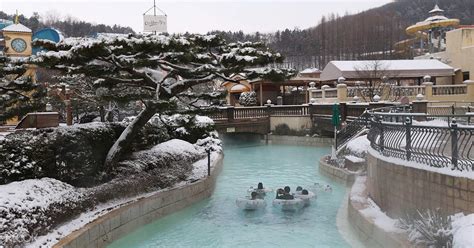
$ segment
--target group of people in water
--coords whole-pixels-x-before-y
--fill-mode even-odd
[[[295,194],[290,194],[291,190],[289,186],[285,186],[282,190],[282,188],[279,188],[276,192],[276,198],[274,199],[290,200],[292,200],[296,197],[293,195],[297,194],[302,195],[308,195],[309,193],[310,192],[306,189],[304,189],[300,186],[297,186]]]
[[[316,197],[316,194],[300,186],[296,186],[296,191],[292,193],[290,186],[286,186],[283,188],[279,188],[276,192],[276,196],[272,203],[274,207],[279,207],[283,210],[297,210],[310,205],[310,200]],[[246,210],[252,210],[261,209],[266,207],[266,203],[265,198],[268,193],[273,190],[269,188],[265,188],[262,182],[259,182],[256,188],[252,187],[248,190],[250,196],[244,198],[240,198],[236,199],[236,203],[239,208]],[[315,182],[316,190],[332,191],[332,188],[328,185],[321,185]]]

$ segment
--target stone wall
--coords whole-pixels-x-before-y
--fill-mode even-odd
[[[404,212],[417,209],[431,209],[440,208],[445,214],[451,214],[462,212],[466,214],[474,212],[474,180],[466,178],[447,175],[415,168],[396,164],[380,159],[378,154],[374,155],[375,151],[369,151],[367,156],[368,176],[368,192],[370,196],[382,210],[392,217],[398,217],[404,215]]]
[[[133,231],[162,217],[177,211],[193,204],[208,197],[212,194],[215,185],[216,179],[223,165],[223,155],[220,155],[217,160],[213,161],[213,167],[211,176],[201,180],[165,191],[159,192],[150,196],[139,200],[120,208],[116,209],[86,225],[82,228],[72,233],[58,242],[52,247],[65,247],[69,248],[90,247],[104,247]]]
[[[327,147],[332,145],[333,139],[331,138],[321,137],[299,136],[276,135],[270,135],[270,134],[265,136],[263,141],[261,142],[265,142],[269,144],[294,145],[303,146],[323,146]]]
[[[274,131],[276,127],[277,126],[281,124],[287,124],[289,128],[293,130],[300,131],[306,129],[310,129],[312,125],[310,116],[271,116],[270,119],[270,131]]]

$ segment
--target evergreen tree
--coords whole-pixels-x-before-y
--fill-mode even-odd
[[[15,117],[20,117],[29,112],[40,110],[44,108],[43,98],[46,94],[45,88],[41,85],[34,82],[31,77],[25,75],[28,69],[28,65],[24,63],[24,59],[18,59],[20,58],[12,59],[0,54],[0,123]]]
[[[127,151],[135,136],[155,113],[172,114],[179,112],[198,113],[203,111],[196,103],[206,99],[212,102],[223,96],[216,92],[193,92],[193,87],[205,84],[214,84],[216,80],[222,80],[239,83],[230,77],[237,73],[243,75],[242,80],[257,78],[281,80],[293,75],[294,71],[274,69],[261,69],[265,65],[281,62],[283,57],[279,54],[270,52],[262,43],[247,42],[227,44],[221,37],[213,35],[131,35],[125,36],[101,37],[96,39],[86,38],[67,39],[57,44],[44,41],[37,41],[38,45],[48,48],[49,52],[42,53],[32,59],[32,63],[63,71],[69,74],[83,74],[94,79],[94,83],[103,98],[128,101],[137,100],[143,101],[145,107],[126,129],[112,147],[109,152],[105,163],[106,168],[111,169]]]

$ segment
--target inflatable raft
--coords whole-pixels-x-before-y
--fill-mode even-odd
[[[281,208],[281,210],[288,211],[295,211],[301,209],[305,204],[303,200],[299,198],[295,198],[295,199],[288,200],[280,199],[274,199],[273,202],[273,206]]]
[[[236,200],[236,204],[240,209],[249,210],[254,210],[261,209],[266,207],[266,202],[262,199],[258,199],[252,200],[248,198],[239,198]]]

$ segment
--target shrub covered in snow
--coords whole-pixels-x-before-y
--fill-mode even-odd
[[[178,163],[181,166],[186,167],[190,170],[193,162],[194,162],[202,158],[204,154],[196,149],[193,144],[179,139],[173,139],[157,145],[148,150],[139,151],[134,153],[126,160],[121,162],[119,166],[124,167],[133,168],[139,171],[149,171],[158,168],[170,167]]]
[[[370,145],[370,141],[367,139],[367,135],[363,135],[351,140],[347,143],[346,148],[348,154],[352,154],[356,156],[364,159]]]
[[[255,91],[251,91],[249,92],[242,92],[240,95],[239,100],[239,104],[241,104],[243,106],[255,106],[257,103],[257,96]]]
[[[452,247],[453,238],[452,231],[452,224],[451,217],[445,215],[438,209],[434,210],[428,209],[423,211],[418,210],[412,213],[408,213],[405,217],[400,219],[400,227],[408,232],[410,241],[419,244],[429,247]]]
[[[0,141],[0,184],[27,179],[47,177],[54,178],[78,186],[90,186],[107,179],[108,175],[104,173],[103,163],[109,149],[125,128],[130,118],[121,123],[95,123],[75,125],[71,127],[65,127],[19,131],[9,135],[5,139]],[[175,115],[171,116],[157,116],[147,123],[131,147],[131,152],[143,150],[165,141],[175,138],[194,143],[200,139],[207,138],[214,129],[212,119],[200,116],[194,117],[186,115]]]
[[[76,214],[82,209],[81,205],[87,206],[86,201],[83,201],[83,194],[72,186],[54,179],[47,178],[41,179],[33,179],[15,182],[5,185],[0,185],[0,247],[19,247],[26,242],[32,240],[36,235],[47,233],[49,227],[67,219]]]

